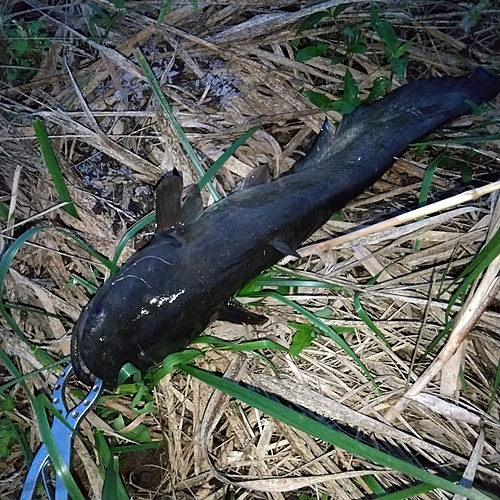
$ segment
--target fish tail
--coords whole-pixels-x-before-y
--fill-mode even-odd
[[[334,135],[327,121],[307,155],[298,161],[286,175],[293,174],[301,171],[319,168],[330,176],[347,172],[356,175],[357,182],[349,181],[354,193],[361,192],[378,178],[394,163],[394,159],[403,154],[411,143],[416,142],[445,124],[474,110],[474,106],[491,101],[500,91],[500,77],[491,74],[481,68],[477,68],[472,74],[460,77],[443,77],[415,80],[393,91],[383,98],[371,104],[361,105],[350,114],[345,116]],[[364,168],[358,171],[357,166]]]
[[[359,147],[358,151],[368,150],[372,154],[379,154],[391,160],[403,153],[411,143],[415,142],[447,123],[463,115],[473,111],[474,106],[491,101],[500,91],[500,77],[492,75],[482,68],[477,68],[471,75],[459,77],[445,77],[416,80],[393,91],[383,98],[370,105],[363,105],[344,118],[337,132],[332,154],[346,148]],[[371,143],[371,147],[363,148],[363,141]]]

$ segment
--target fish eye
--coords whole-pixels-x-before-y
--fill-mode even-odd
[[[101,307],[97,309],[97,310],[94,314],[94,319],[97,320],[102,320],[106,313],[106,309],[103,307]]]

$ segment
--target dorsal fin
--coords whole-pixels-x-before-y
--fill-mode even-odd
[[[156,225],[157,223],[156,232],[158,234],[166,233],[179,224],[179,217],[181,209],[181,201],[183,186],[182,178],[179,172],[175,168],[171,171],[166,173],[160,180],[155,191]]]
[[[255,186],[259,185],[264,184],[270,181],[269,168],[267,164],[262,164],[254,168],[253,168],[245,178],[241,186],[241,190],[243,190]]]
[[[331,150],[334,143],[335,135],[330,124],[326,118],[322,127],[313,144],[305,156],[296,161],[292,168],[286,173],[294,173],[317,165]]]
[[[198,186],[195,184],[191,184],[193,185],[187,187],[188,193],[184,200],[183,200],[178,219],[181,224],[186,224],[194,221],[198,219],[201,215],[203,211],[203,201]]]

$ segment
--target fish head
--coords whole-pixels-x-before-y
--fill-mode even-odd
[[[92,300],[82,312],[73,330],[71,350],[72,362],[77,378],[91,386],[97,378],[106,381],[114,380],[122,365],[119,354],[120,346],[109,332],[114,331],[108,326],[110,315],[105,304],[101,305],[96,301]],[[96,351],[100,353],[96,357]]]
[[[131,288],[127,290],[118,284],[113,288],[114,281],[105,285],[88,304],[82,312],[73,330],[71,351],[73,367],[78,378],[88,384],[92,384],[96,379],[100,379],[109,385],[115,382],[121,368],[125,363],[130,362],[137,364],[137,359],[141,352],[139,347],[132,349],[135,333],[133,326],[133,315],[137,306],[137,297]]]
[[[181,328],[186,325],[186,321],[179,321],[179,311],[183,311],[184,289],[179,289],[180,274],[177,267],[171,264],[175,257],[170,254],[176,250],[167,240],[162,247],[156,242],[139,251],[123,266],[119,272],[107,281],[85,307],[75,325],[72,336],[72,360],[77,377],[89,385],[97,378],[102,380],[109,385],[115,383],[122,366],[128,362],[132,363],[143,372],[155,365],[164,358],[164,352],[168,353],[170,344],[177,346],[176,325]],[[160,334],[164,349],[160,352],[156,347]]]

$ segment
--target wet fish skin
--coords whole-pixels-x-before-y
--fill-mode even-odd
[[[123,266],[119,272],[105,283],[85,308],[75,326],[72,338],[72,359],[77,376],[86,383],[97,377],[113,386],[124,363],[131,362],[144,372],[164,359],[166,355],[183,349],[221,314],[229,300],[251,279],[280,260],[284,253],[291,253],[336,212],[374,183],[409,146],[441,126],[471,111],[471,102],[477,104],[490,101],[500,90],[500,78],[478,68],[472,75],[457,78],[447,77],[413,81],[370,105],[363,105],[342,120],[335,137],[326,123],[308,155],[296,163],[290,171],[273,181],[239,191],[202,211],[195,208],[199,205],[198,192],[193,195],[186,209],[179,207],[182,184],[172,174],[164,180],[157,192],[157,231],[148,245],[134,254]]]

